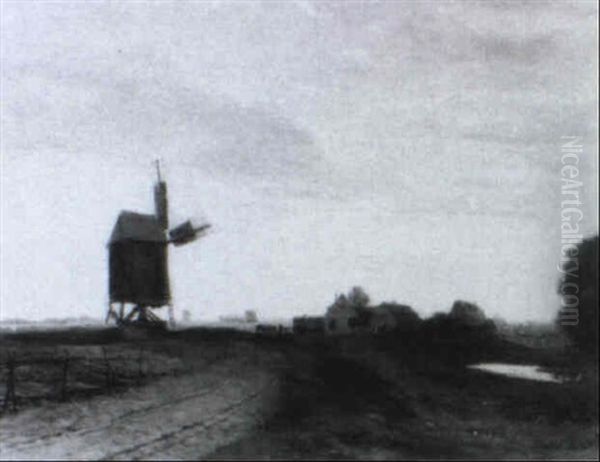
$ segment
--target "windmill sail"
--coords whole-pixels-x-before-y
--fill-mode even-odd
[[[180,246],[193,241],[196,239],[205,231],[210,227],[210,224],[206,224],[201,226],[195,229],[190,220],[189,220],[169,231],[169,242],[172,243],[176,246]]]

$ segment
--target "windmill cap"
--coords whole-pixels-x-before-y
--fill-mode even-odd
[[[149,242],[166,242],[166,238],[159,222],[155,215],[144,214],[128,211],[122,211],[119,215],[110,238],[109,244],[117,242],[129,240]]]

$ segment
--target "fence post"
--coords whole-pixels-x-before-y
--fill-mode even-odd
[[[67,399],[67,390],[68,376],[69,360],[70,360],[68,351],[66,351],[63,363],[62,377],[61,388],[61,401],[66,401]]]
[[[143,369],[142,365],[144,357],[144,348],[141,344],[140,348],[138,364],[138,383],[141,383],[144,376]]]
[[[12,404],[12,410],[15,411],[17,410],[16,396],[15,391],[15,372],[16,362],[12,351],[8,356],[6,365],[8,374],[7,375],[6,390],[4,399],[3,410],[6,410],[10,401]]]
[[[102,349],[104,357],[105,366],[106,382],[106,386],[109,393],[112,393],[112,391],[114,384],[114,375],[109,361],[105,347],[102,347]]]

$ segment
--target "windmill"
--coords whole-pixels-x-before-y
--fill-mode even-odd
[[[189,220],[169,230],[167,190],[166,182],[161,178],[159,161],[156,161],[157,181],[154,187],[155,214],[144,214],[122,210],[115,224],[108,244],[109,254],[109,303],[106,322],[113,319],[118,326],[137,325],[166,327],[166,323],[153,311],[168,306],[170,323],[174,323],[168,269],[168,245],[181,246],[192,242],[205,234],[211,225],[207,223],[197,227]]]

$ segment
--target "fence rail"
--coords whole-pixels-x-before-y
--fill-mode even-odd
[[[141,385],[146,378],[168,374],[170,369],[164,367],[165,359],[161,368],[157,362],[149,359],[146,351],[143,347],[129,354],[110,354],[103,346],[101,355],[74,355],[67,352],[60,354],[45,354],[36,356],[24,355],[19,357],[12,351],[0,363],[0,390],[3,385],[4,389],[0,394],[0,408],[1,412],[14,411],[23,403],[44,400],[68,401],[72,396],[86,394],[111,393],[121,387]]]

